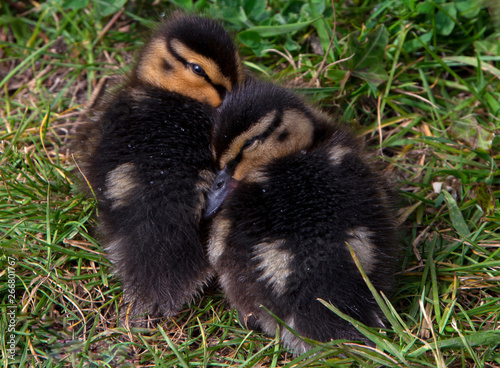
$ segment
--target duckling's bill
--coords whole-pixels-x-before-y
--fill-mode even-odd
[[[233,178],[229,170],[226,167],[217,173],[215,180],[207,195],[207,203],[204,215],[205,218],[211,217],[217,210],[221,205],[225,199],[232,191],[237,185],[238,181]]]

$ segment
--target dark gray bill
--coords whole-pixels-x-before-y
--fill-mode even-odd
[[[226,167],[218,172],[213,184],[208,193],[207,198],[207,202],[205,210],[204,217],[207,218],[213,215],[217,210],[220,206],[224,200],[234,188],[237,184],[237,180],[232,177]]]

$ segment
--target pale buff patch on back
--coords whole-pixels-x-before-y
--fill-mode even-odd
[[[265,170],[261,169],[255,169],[249,173],[245,176],[245,180],[250,182],[257,183],[263,183],[268,182],[269,178],[266,174]]]
[[[334,146],[329,149],[328,153],[328,157],[332,164],[337,165],[341,163],[345,156],[352,152],[353,151],[349,148],[344,146]]]
[[[133,163],[124,163],[108,173],[106,177],[106,197],[112,201],[112,209],[128,205],[128,201],[138,184],[135,178],[135,167]]]
[[[219,283],[223,290],[228,290],[230,287],[231,283],[231,279],[228,274],[224,273],[218,275]]]
[[[348,238],[346,241],[351,246],[360,262],[362,266],[366,273],[370,273],[374,270],[375,266],[375,247],[369,238],[373,235],[371,231],[364,227],[358,227],[353,229],[352,229],[347,232]]]
[[[258,280],[266,282],[266,284],[272,288],[275,293],[279,296],[286,292],[287,280],[288,276],[292,274],[291,263],[294,257],[290,251],[285,249],[280,249],[286,240],[278,240],[272,243],[264,242],[258,244],[253,247],[254,259],[259,262],[258,268],[262,273]]]
[[[212,226],[212,230],[208,246],[209,261],[215,268],[220,258],[224,253],[226,248],[226,244],[229,233],[231,229],[231,221],[225,218],[221,215],[218,215],[214,220]]]
[[[108,256],[108,259],[114,264],[113,274],[119,275],[123,271],[121,267],[124,261],[124,256],[122,252],[126,246],[127,242],[127,238],[123,236],[114,236],[108,241],[104,245],[104,247]]]

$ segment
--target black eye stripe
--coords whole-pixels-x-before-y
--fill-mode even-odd
[[[238,162],[241,160],[244,150],[253,144],[255,140],[259,140],[263,142],[281,125],[282,121],[283,112],[277,110],[276,115],[273,120],[269,126],[264,132],[249,139],[244,143],[240,150],[240,152],[234,161]],[[280,140],[285,140],[288,136],[289,132],[285,130],[278,138]]]
[[[279,110],[276,110],[276,114],[272,122],[269,126],[266,131],[265,131],[257,137],[263,141],[266,139],[281,125],[282,121],[283,112]]]
[[[179,55],[175,49],[171,46],[171,42],[167,42],[167,48],[168,50],[171,54],[173,56],[179,61],[183,64],[185,65],[187,62],[184,58]]]
[[[231,175],[234,175],[234,172],[235,170],[242,158],[242,153],[240,152],[237,157],[234,158],[234,159],[227,163],[226,167],[228,171]]]
[[[180,62],[187,67],[191,68],[192,71],[198,75],[204,77],[207,82],[209,83],[215,88],[221,99],[225,99],[224,98],[227,92],[227,89],[223,86],[218,84],[214,84],[210,78],[206,73],[204,69],[200,66],[200,67],[203,71],[203,74],[199,74],[194,71],[192,66],[195,65],[199,66],[200,65],[194,63],[190,63],[176,52],[172,47],[170,42],[168,42],[167,47],[171,54]],[[167,65],[171,67],[169,63],[165,61],[164,66],[164,67]]]
[[[227,90],[224,86],[212,83],[209,79],[209,81],[216,90],[218,93],[222,101],[222,98],[223,100],[227,92]]]

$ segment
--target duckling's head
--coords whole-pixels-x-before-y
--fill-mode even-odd
[[[136,80],[142,83],[181,94],[216,107],[220,105],[225,95],[229,91],[243,79],[243,72],[238,52],[231,38],[221,25],[211,19],[197,16],[174,13],[167,21],[163,22],[145,46],[134,70],[134,76]]]
[[[261,179],[259,173],[261,168],[281,157],[305,150],[312,145],[320,125],[315,114],[294,94],[280,87],[252,79],[248,79],[238,88],[227,96],[220,108],[219,114],[212,136],[212,146],[219,171],[209,195],[205,216],[209,216],[215,212],[225,198],[241,180],[252,181]]]
[[[254,171],[278,158],[303,150],[312,144],[317,124],[316,118],[311,111],[297,96],[285,89],[272,84],[253,79],[249,79],[228,96],[220,108],[220,112],[212,136],[212,146],[219,169],[227,168],[236,180],[243,180],[249,173]]]

